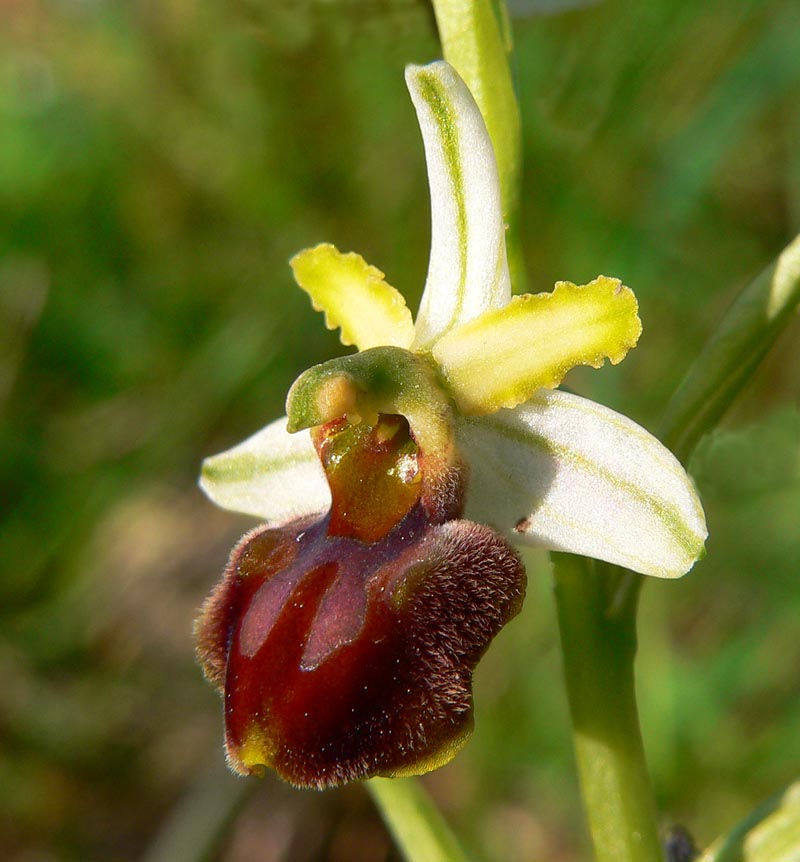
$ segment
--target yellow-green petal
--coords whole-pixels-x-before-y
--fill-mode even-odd
[[[324,312],[326,326],[330,329],[341,328],[340,338],[344,345],[354,345],[360,350],[381,346],[409,347],[414,339],[414,327],[411,314],[401,294],[385,281],[384,274],[355,253],[343,253],[330,244],[322,244],[300,252],[290,261],[296,282],[310,297],[315,310]]]
[[[433,347],[433,353],[460,411],[465,414],[482,415],[525,402],[540,388],[556,388],[571,368],[580,365],[601,366],[607,358],[615,365],[635,346],[641,331],[637,302],[633,293],[617,279],[601,276],[586,285],[578,286],[569,282],[558,282],[553,293],[514,297],[505,308],[489,311],[445,334]]]

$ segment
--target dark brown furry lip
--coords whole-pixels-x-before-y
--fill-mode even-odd
[[[385,497],[397,488],[384,476],[390,464],[383,434],[378,448],[368,428],[353,432],[338,426],[327,435],[351,434],[338,461],[357,475],[335,475],[336,466],[326,466],[334,500],[330,513],[317,521],[297,521],[280,528],[263,527],[245,536],[233,551],[224,576],[206,602],[196,626],[199,659],[208,678],[224,693],[227,753],[231,767],[240,773],[259,773],[266,765],[297,786],[322,788],[372,776],[421,773],[449,761],[465,742],[472,727],[472,671],[494,636],[520,609],[525,587],[524,569],[514,550],[492,529],[460,519],[465,482],[447,474],[437,486],[447,498],[429,506],[420,496],[407,508],[408,499],[377,499],[384,525],[386,511],[402,514],[373,541],[362,541],[363,526],[342,528],[342,509],[337,494],[357,486]],[[390,438],[397,459],[409,456],[407,425]]]

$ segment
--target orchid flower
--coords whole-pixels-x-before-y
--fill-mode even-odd
[[[297,379],[287,398],[287,415],[230,450],[205,460],[200,485],[215,503],[266,522],[241,539],[197,623],[198,653],[208,679],[224,692],[227,754],[232,768],[246,774],[270,766],[295,785],[323,787],[370,776],[422,773],[452,759],[472,730],[471,672],[493,637],[519,610],[524,592],[524,570],[509,542],[593,556],[647,575],[669,578],[684,575],[703,551],[706,529],[702,508],[685,471],[664,445],[631,420],[584,398],[556,389],[572,366],[620,362],[641,334],[636,298],[618,279],[600,276],[584,286],[559,281],[552,293],[512,297],[496,163],[482,116],[465,84],[448,63],[407,68],[406,79],[422,130],[431,191],[432,241],[427,281],[415,323],[400,293],[359,256],[325,244],[303,251],[291,261],[297,282],[355,353],[311,368]]]

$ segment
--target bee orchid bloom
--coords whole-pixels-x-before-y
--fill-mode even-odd
[[[512,297],[496,163],[484,121],[467,87],[448,63],[407,68],[406,78],[423,134],[431,192],[432,232],[430,264],[420,309],[415,323],[400,293],[360,257],[325,244],[302,252],[291,261],[296,280],[341,339],[359,352],[315,366],[299,377],[288,394],[287,416],[204,464],[200,485],[214,503],[265,521],[235,547],[222,580],[208,598],[196,625],[198,654],[207,677],[224,695],[228,760],[235,771],[258,773],[267,765],[299,786],[325,787],[372,776],[422,773],[448,762],[465,742],[472,727],[471,672],[494,636],[518,612],[524,593],[524,570],[508,541],[593,556],[648,575],[671,578],[683,575],[702,553],[706,532],[702,508],[684,469],[664,446],[636,423],[582,397],[554,389],[573,366],[620,362],[642,332],[634,294],[616,279],[601,276],[584,286],[559,281],[552,293]]]

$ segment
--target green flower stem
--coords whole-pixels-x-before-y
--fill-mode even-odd
[[[504,218],[508,227],[506,241],[512,283],[516,292],[524,292],[524,275],[518,229],[521,165],[521,121],[510,68],[511,40],[509,20],[504,0],[432,0],[444,57],[456,69],[471,91],[483,115],[494,149],[498,167]]]
[[[575,744],[583,791],[598,860],[660,859],[655,816],[636,712],[633,670],[636,642],[636,610],[643,577],[607,564],[554,553],[557,602],[568,691],[575,732]],[[668,405],[659,435],[684,463],[688,462],[699,440],[717,424],[795,313],[800,299],[800,236],[739,295]],[[639,846],[628,837],[635,833],[649,837]],[[627,842],[631,854],[625,855],[616,842]]]
[[[605,613],[609,603],[607,578],[596,570],[592,560],[563,553],[553,553],[555,592],[567,690],[573,726],[574,742],[582,791],[597,862],[661,862],[662,858],[654,801],[645,759],[635,697],[634,678],[634,661],[636,649],[636,596],[619,608],[613,618]]]
[[[408,862],[466,862],[466,857],[449,827],[420,783],[412,778],[399,778],[395,779],[373,778],[366,784],[391,834]]]

